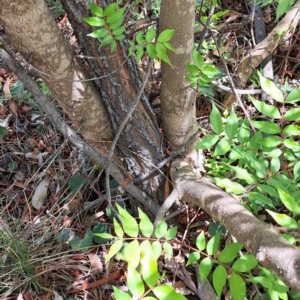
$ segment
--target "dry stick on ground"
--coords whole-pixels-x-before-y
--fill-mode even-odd
[[[236,72],[236,78],[241,85],[244,86],[246,85],[247,81],[251,74],[253,69],[257,68],[262,61],[271,54],[283,39],[288,32],[296,27],[299,21],[300,17],[298,6],[297,3],[291,10],[287,12],[285,16],[281,21],[264,40],[257,45],[249,54],[242,59],[237,67]],[[229,93],[225,94],[224,104],[229,109],[236,100],[235,94]],[[282,33],[282,35],[278,35],[278,31]]]
[[[260,264],[272,271],[290,287],[300,292],[300,249],[290,244],[285,240],[279,236],[278,232],[270,225],[260,221],[245,208],[240,203],[237,199],[214,185],[205,179],[197,180],[192,168],[187,161],[176,159],[171,166],[170,174],[172,179],[173,186],[177,189],[179,196],[182,200],[200,207],[215,219],[220,221],[237,240],[243,244],[245,248],[257,258]]]
[[[71,129],[57,112],[54,106],[42,93],[34,80],[30,77],[28,75],[25,69],[12,58],[5,50],[0,50],[0,59],[2,59],[6,68],[11,70],[18,76],[21,81],[26,82],[26,87],[33,96],[38,104],[52,121],[55,125],[70,142],[92,159],[97,162],[105,168],[108,168],[108,160],[85,142],[84,140],[77,135],[75,131]],[[121,182],[125,179],[116,165],[112,161],[111,166],[111,176],[132,196],[145,206],[155,216],[159,208],[159,206],[149,197],[142,191],[131,183],[124,185]]]

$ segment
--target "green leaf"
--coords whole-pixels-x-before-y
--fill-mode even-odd
[[[285,214],[281,214],[273,212],[267,209],[268,210],[266,210],[277,223],[278,224],[283,227],[292,228],[298,228],[298,224],[297,223],[294,219],[290,217]]]
[[[156,54],[156,50],[154,45],[152,44],[147,44],[146,47],[146,51],[147,53],[152,59],[157,60],[158,60],[158,58]]]
[[[132,268],[136,268],[139,264],[140,260],[140,246],[138,241],[136,240],[134,240],[128,244],[125,250],[125,259],[128,264],[128,267]]]
[[[108,5],[104,10],[104,16],[107,16],[111,14],[115,11],[117,7],[121,2],[119,1],[120,2],[113,3]]]
[[[170,260],[172,258],[173,254],[173,249],[172,245],[167,242],[164,242],[163,245],[163,249],[165,250],[167,258]]]
[[[265,78],[258,72],[259,77],[261,86],[263,90],[275,100],[281,103],[285,102],[284,101],[283,93],[282,93],[280,89],[278,89],[274,83],[270,80]]]
[[[266,167],[265,162],[267,162],[262,156],[262,159],[258,159],[258,160],[251,157],[250,159],[251,165],[255,170],[256,171],[256,175],[260,178],[266,178],[267,174],[267,170]]]
[[[234,300],[243,300],[245,299],[246,291],[246,286],[244,281],[238,274],[234,273],[232,273],[232,274],[229,281],[230,291],[232,296]]]
[[[167,240],[171,240],[176,236],[177,232],[177,226],[170,228],[167,232],[165,236],[166,241]]]
[[[188,260],[186,266],[187,266],[199,260],[200,258],[200,253],[198,252],[193,252],[189,254]]]
[[[257,100],[253,97],[250,94],[249,97],[252,102],[258,111],[266,115],[270,118],[279,119],[281,116],[278,109],[275,106],[266,104],[265,102]]]
[[[196,144],[195,149],[207,149],[211,148],[219,139],[219,136],[217,135],[206,135],[202,137],[200,141]]]
[[[150,237],[153,232],[154,227],[148,216],[139,208],[138,209],[140,221],[140,225],[139,223],[140,229],[142,233],[145,237]]]
[[[175,31],[175,29],[167,29],[163,31],[159,34],[159,35],[157,39],[157,42],[162,43],[168,42],[172,37]]]
[[[79,174],[81,173],[76,173],[70,178],[69,182],[69,186],[72,192],[74,192],[78,191],[80,187],[84,184],[85,184],[86,180],[83,175]]]
[[[227,273],[225,267],[221,265],[217,266],[217,267],[213,273],[213,285],[216,292],[219,300],[221,298],[222,290],[226,282],[227,278]]]
[[[106,35],[102,40],[99,46],[99,48],[100,48],[111,43],[113,41],[113,37],[110,35]]]
[[[247,280],[253,283],[260,284],[264,287],[267,288],[271,287],[273,285],[273,281],[266,277],[262,276],[257,276],[255,277],[248,277],[248,279]]]
[[[299,102],[300,100],[300,88],[296,88],[292,90],[286,98],[285,101],[285,103],[292,103]]]
[[[144,54],[144,46],[137,46],[137,54],[136,61],[137,59],[138,63]]]
[[[244,180],[249,184],[255,184],[257,181],[253,175],[248,173],[247,169],[245,169],[243,168],[230,166],[235,172],[236,177],[240,179]]]
[[[162,44],[169,50],[176,53],[176,49],[169,43],[166,42]]]
[[[279,146],[277,145],[281,144],[281,138],[277,136],[268,136],[261,139],[257,139],[256,142],[263,146],[271,148],[274,147]]]
[[[280,157],[282,153],[283,152],[279,149],[275,149],[269,152],[263,153],[268,155],[266,156],[270,158]]]
[[[100,245],[107,242],[108,239],[104,238],[101,237],[96,234],[102,233],[106,233],[108,229],[108,227],[107,225],[102,223],[99,223],[93,227],[93,238],[95,242],[96,243]]]
[[[242,249],[242,244],[238,243],[234,243],[227,245],[221,252],[218,260],[223,263],[228,263],[232,261],[236,258],[237,253]]]
[[[109,51],[114,52],[116,49],[117,45],[115,40],[113,40],[110,45],[111,46],[111,50]]]
[[[224,187],[227,192],[237,194],[242,194],[246,192],[246,189],[240,184],[236,182],[234,182],[227,178],[218,178],[216,177],[215,176],[214,181],[219,187]]]
[[[194,50],[192,56],[193,61],[197,67],[199,69],[197,70],[202,69],[204,61],[203,57],[198,51]]]
[[[160,224],[159,224],[155,230],[155,235],[157,239],[161,238],[165,236],[167,231],[167,224],[165,220],[166,219],[163,219]]]
[[[282,15],[288,11],[294,2],[293,0],[279,0],[278,3],[278,5],[276,9],[276,21],[278,21],[278,20]]]
[[[199,70],[197,66],[189,64],[190,63],[186,63],[186,67],[188,71],[191,75],[196,76],[199,74]]]
[[[130,300],[132,299],[131,296],[128,295],[128,294],[121,290],[116,288],[116,287],[113,286],[114,296],[115,299],[118,300]]]
[[[93,237],[93,232],[89,229],[88,229],[83,239],[80,239],[77,235],[70,243],[72,250],[79,250],[83,252],[87,251],[90,246],[91,246]]]
[[[154,39],[156,34],[156,31],[154,26],[153,26],[147,31],[146,35],[146,39],[147,43],[151,43]]]
[[[228,139],[224,138],[220,140],[217,145],[214,152],[214,156],[217,157],[215,156],[220,156],[226,154],[231,148],[232,144]]]
[[[269,185],[265,184],[261,184],[257,186],[258,190],[262,193],[264,194],[268,194],[273,197],[275,198],[279,198],[278,192],[272,187]]]
[[[110,23],[109,26],[110,30],[113,30],[120,27],[122,24],[125,16],[122,16],[122,17],[114,22]]]
[[[274,207],[271,199],[265,196],[260,193],[256,192],[250,192],[248,197],[250,201],[251,201],[264,207],[267,205],[267,206]]]
[[[298,161],[294,166],[293,168],[294,180],[297,181],[299,180],[300,176],[300,161]]]
[[[127,284],[129,289],[133,296],[139,298],[143,295],[145,291],[145,287],[142,279],[141,274],[139,274],[135,268],[129,267],[128,269],[127,280]]]
[[[124,7],[120,9],[115,11],[109,15],[106,19],[106,23],[110,24],[115,22],[123,17],[124,11],[126,7]]]
[[[293,108],[286,112],[284,116],[284,119],[290,121],[296,121],[300,120],[300,109],[299,107],[297,108]]]
[[[116,234],[119,238],[123,238],[124,234],[124,233],[120,225],[115,218],[113,219],[114,225],[114,230]]]
[[[208,242],[207,244],[206,251],[207,249],[207,254],[210,255],[214,255],[218,251],[218,247],[220,240],[221,235],[221,231],[220,230],[217,234],[212,237],[211,238]]]
[[[222,132],[223,128],[222,118],[220,113],[219,111],[213,102],[212,103],[212,109],[209,118],[210,120],[210,124],[212,129],[216,134],[220,134]]]
[[[106,261],[106,263],[116,254],[120,251],[123,245],[123,240],[119,239],[121,240],[117,240],[110,246],[108,254],[105,261]]]
[[[279,125],[276,124],[272,122],[266,121],[258,121],[250,120],[250,121],[255,127],[263,132],[270,134],[275,134],[280,133],[281,130]]]
[[[157,285],[157,283],[160,277],[160,275],[157,268],[157,262],[153,255],[152,247],[150,241],[146,240],[141,243],[140,247],[141,251],[141,273],[144,280],[149,287],[152,288]]]
[[[158,241],[154,241],[152,244],[152,251],[154,259],[158,260],[157,259],[161,256],[162,251],[162,247],[160,242]]]
[[[238,120],[234,110],[232,110],[229,116],[225,125],[225,132],[227,136],[229,139],[233,139],[237,133],[238,125]]]
[[[278,158],[272,158],[270,164],[271,173],[274,174],[275,174],[279,171],[281,166],[280,159]]]
[[[242,144],[243,144],[249,140],[250,134],[250,128],[248,122],[245,120],[244,119],[241,125],[240,124],[239,130],[237,136],[237,140]]]
[[[158,57],[162,60],[170,65],[171,65],[171,63],[166,53],[166,47],[162,44],[158,42],[156,44],[156,52]]]
[[[139,231],[137,222],[136,221],[127,211],[117,204],[117,209],[122,218],[122,221],[123,229],[128,236],[133,237],[137,237],[138,235],[138,231]]]
[[[125,30],[125,26],[121,26],[119,27],[118,27],[112,31],[112,34],[115,36],[121,35],[124,31]]]
[[[102,8],[93,3],[89,3],[89,5],[93,14],[100,17],[103,17],[103,12]]]
[[[209,273],[210,273],[214,263],[210,257],[206,257],[200,262],[199,267],[199,271],[201,282],[201,284],[203,284]]]
[[[195,243],[197,248],[201,251],[203,251],[204,250],[206,246],[206,242],[204,233],[204,229],[198,236]]]
[[[232,266],[232,269],[238,272],[248,272],[258,265],[258,260],[251,254],[247,254],[237,259]]]
[[[87,35],[92,37],[95,38],[102,38],[108,34],[108,29],[106,28],[103,28],[99,29]]]
[[[204,74],[208,76],[214,76],[220,74],[220,71],[216,70],[218,69],[213,65],[205,65],[201,70],[203,74]]]
[[[285,207],[291,211],[292,212],[296,214],[300,214],[300,207],[293,197],[284,191],[280,188],[277,188],[278,193],[281,200]]]
[[[293,138],[288,138],[290,139],[284,139],[284,141],[283,142],[286,147],[295,151],[296,152],[300,151],[300,144],[292,139]]]
[[[98,236],[104,239],[110,239],[115,238],[115,237],[108,233],[96,233],[93,235]]]
[[[300,134],[300,126],[298,125],[291,124],[293,125],[288,125],[283,129],[283,133],[286,135],[290,136],[291,135],[295,135],[299,136]]]
[[[2,137],[6,135],[7,135],[8,131],[6,127],[0,126],[0,137]]]
[[[186,299],[183,295],[176,293],[175,289],[172,287],[168,285],[164,284],[157,286],[152,290],[156,297],[161,300],[186,300]]]
[[[143,32],[138,32],[136,36],[136,40],[139,45],[142,45],[143,44],[145,40],[144,41],[144,37],[142,33]]]
[[[86,23],[92,26],[104,26],[105,24],[105,23],[104,19],[96,17],[89,17],[87,18],[82,18]]]

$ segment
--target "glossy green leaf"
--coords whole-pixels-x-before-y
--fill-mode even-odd
[[[146,47],[146,51],[147,53],[152,59],[157,60],[158,60],[158,58],[156,54],[156,50],[154,45],[152,44],[147,44]]]
[[[226,246],[221,252],[219,256],[218,260],[223,263],[228,263],[232,261],[236,258],[237,254],[242,248],[242,244],[238,243],[231,243],[233,244],[226,245]]]
[[[246,192],[246,190],[242,185],[227,178],[219,178],[215,177],[214,180],[215,183],[220,187],[225,188],[226,191],[230,193],[237,194],[242,194]]]
[[[281,214],[273,212],[267,209],[266,211],[267,211],[276,222],[278,224],[283,227],[292,228],[298,228],[298,224],[297,223],[294,219],[289,216],[285,214]]]
[[[121,35],[124,31],[125,30],[125,26],[122,26],[118,27],[116,29],[112,30],[112,34],[115,36]]]
[[[162,60],[170,65],[171,65],[171,63],[166,53],[166,47],[162,44],[158,42],[156,44],[156,52],[158,57]]]
[[[295,151],[296,152],[300,151],[300,144],[292,139],[293,138],[287,138],[289,139],[284,139],[284,141],[283,142],[286,147]]]
[[[108,29],[106,28],[103,28],[99,29],[87,35],[92,37],[95,38],[102,38],[108,34]]]
[[[293,125],[288,125],[284,127],[283,132],[285,134],[289,136],[290,135],[295,135],[299,136],[300,134],[300,126],[298,125],[291,124]]]
[[[139,274],[135,268],[130,267],[128,268],[127,279],[127,285],[132,295],[138,298],[142,296],[143,295],[145,291],[145,287],[143,282],[141,274]]]
[[[226,134],[229,139],[233,139],[236,136],[238,127],[238,120],[236,114],[234,110],[233,109],[227,119],[227,121],[225,125],[225,129],[224,129]]]
[[[277,119],[279,119],[281,116],[278,109],[275,106],[267,104],[263,101],[256,100],[255,98],[249,95],[249,97],[252,102],[258,111],[266,115],[270,118]]]
[[[187,266],[199,260],[200,258],[200,253],[198,252],[193,252],[189,254],[188,260],[186,266]]]
[[[157,259],[161,256],[162,251],[162,247],[160,242],[158,241],[154,241],[152,244],[152,251],[154,259],[158,260]]]
[[[195,243],[197,248],[201,251],[203,251],[205,249],[206,245],[206,241],[204,233],[204,230],[202,230],[200,234],[198,236]]]
[[[114,296],[115,299],[118,300],[132,300],[131,296],[126,293],[123,291],[113,286]]]
[[[255,184],[257,181],[253,175],[248,173],[247,169],[242,168],[238,167],[231,166],[231,170],[232,168],[235,172],[236,177],[239,179],[245,180],[248,184]]]
[[[296,121],[300,120],[300,109],[299,107],[297,108],[293,108],[286,112],[284,116],[284,119],[290,121]]]
[[[219,300],[221,297],[222,291],[227,279],[227,273],[225,267],[222,265],[220,265],[214,270],[213,275],[213,286],[217,294]]]
[[[87,18],[82,18],[84,22],[85,21],[88,24],[92,26],[104,26],[105,24],[105,23],[104,19],[97,17],[89,17]]]
[[[232,269],[238,272],[248,272],[258,265],[258,260],[251,254],[246,254],[236,260],[232,266]]]
[[[209,255],[215,255],[218,250],[218,248],[221,236],[221,232],[220,230],[217,234],[212,237],[211,238],[208,242],[206,248],[208,256]]]
[[[135,268],[139,265],[140,259],[140,246],[138,241],[136,240],[132,240],[127,246],[125,250],[125,254],[126,262],[128,263],[128,267]]]
[[[212,103],[212,109],[209,117],[210,123],[212,129],[216,134],[220,134],[222,132],[223,128],[222,118],[220,113],[219,111],[213,102]]]
[[[107,23],[109,24],[113,23],[122,18],[124,13],[125,7],[124,7],[120,9],[115,11],[108,16],[107,15],[106,22]]]
[[[160,223],[155,230],[155,235],[157,239],[161,238],[165,236],[167,231],[167,224],[164,218]]]
[[[281,130],[279,125],[276,124],[272,122],[266,121],[258,121],[250,120],[250,121],[254,126],[255,127],[261,131],[267,133],[271,134],[275,134],[280,133]]]
[[[292,90],[286,98],[285,101],[285,103],[292,103],[299,102],[300,100],[300,88],[296,88]]]
[[[167,232],[165,236],[166,241],[167,240],[171,240],[174,239],[177,233],[177,226],[170,228]]]
[[[124,16],[123,16],[117,20],[116,21],[109,24],[110,31],[111,30],[113,30],[120,27],[122,25],[124,18]]]
[[[276,87],[275,83],[270,80],[265,78],[258,72],[260,83],[263,90],[275,100],[281,103],[285,101],[284,100],[283,94],[280,89]]]
[[[163,249],[165,250],[167,258],[170,260],[172,258],[173,254],[173,248],[171,244],[167,242],[164,242],[163,245]]]
[[[166,29],[160,33],[157,39],[157,42],[162,43],[169,42],[172,37],[175,31],[175,29]]]
[[[234,300],[244,300],[246,295],[246,286],[244,281],[241,277],[241,276],[233,272],[229,280],[229,285],[231,294]]]
[[[103,17],[103,12],[102,8],[93,3],[89,3],[89,5],[93,14],[100,17]]]
[[[140,217],[140,222],[139,226],[142,233],[145,237],[150,237],[153,232],[153,230],[154,228],[152,223],[148,216],[139,208],[138,207],[139,219]]]
[[[115,237],[108,233],[96,233],[93,235],[98,236],[104,239],[110,239],[115,238]]]
[[[278,193],[281,200],[285,207],[291,211],[292,212],[296,214],[300,214],[300,207],[293,197],[284,191],[280,188],[277,188]]]
[[[257,276],[255,277],[248,277],[248,279],[247,280],[253,283],[260,284],[264,287],[267,288],[271,287],[273,285],[273,281],[266,277],[262,276]]]
[[[154,26],[153,26],[147,31],[146,35],[146,39],[147,43],[150,43],[155,39],[156,31]]]
[[[115,218],[113,219],[114,225],[114,230],[116,234],[119,238],[123,238],[124,234],[123,230],[120,225]]]
[[[168,285],[164,284],[157,286],[152,290],[156,297],[160,300],[186,300],[186,299],[183,295],[176,293],[175,289],[172,287]]]
[[[149,287],[152,288],[157,285],[157,283],[160,277],[160,275],[157,268],[157,259],[154,258],[151,243],[147,240],[146,240],[141,243],[140,247],[141,251],[141,273],[144,280]]]
[[[119,239],[121,240],[117,240],[110,246],[108,254],[105,261],[106,261],[106,263],[116,254],[120,251],[123,245],[123,240]]]
[[[219,136],[217,135],[206,135],[202,137],[200,141],[196,144],[195,149],[207,149],[211,148],[219,139]]]
[[[210,257],[206,257],[200,262],[199,267],[199,271],[201,282],[201,284],[203,284],[205,280],[211,271],[212,268],[214,263]]]
[[[262,139],[258,139],[257,142],[258,143],[263,146],[271,148],[274,147],[279,146],[277,145],[281,144],[281,138],[278,136],[267,136]]]
[[[273,150],[264,154],[268,155],[266,156],[271,158],[280,157],[282,155],[282,151],[279,149],[275,149]]]
[[[281,163],[279,158],[272,158],[270,164],[271,173],[274,174],[275,174],[280,170],[281,164]]]
[[[115,12],[116,9],[121,2],[119,1],[120,2],[116,2],[108,5],[104,10],[104,16],[108,16],[114,12]]]
[[[203,57],[198,51],[194,50],[192,56],[193,61],[197,67],[199,69],[197,70],[202,69],[204,61]]]
[[[138,235],[138,231],[139,231],[137,222],[136,221],[128,212],[119,205],[117,203],[117,209],[122,218],[122,221],[123,229],[128,236],[133,237],[137,237]]]

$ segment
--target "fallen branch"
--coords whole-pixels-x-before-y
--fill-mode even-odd
[[[300,292],[300,249],[288,243],[287,241],[280,237],[276,230],[270,225],[260,221],[241,205],[238,200],[205,179],[197,179],[192,168],[187,161],[181,159],[177,159],[172,163],[170,173],[174,187],[177,189],[180,199],[186,202],[196,205],[200,207],[216,220],[220,221],[237,240],[244,245],[244,247],[258,259],[259,263],[273,272],[284,282],[290,287]]]

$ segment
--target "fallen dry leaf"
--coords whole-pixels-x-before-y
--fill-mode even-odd
[[[42,207],[43,203],[47,196],[47,192],[49,187],[50,181],[50,177],[48,176],[46,176],[38,185],[35,190],[34,194],[32,198],[32,206],[37,210],[38,210]]]

